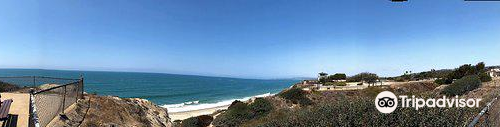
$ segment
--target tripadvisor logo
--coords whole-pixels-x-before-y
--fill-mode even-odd
[[[411,98],[405,95],[400,95],[399,98],[393,93],[389,91],[383,91],[376,96],[375,101],[375,105],[378,110],[382,113],[391,113],[399,106],[403,107],[401,108],[412,107],[416,109],[414,110],[418,110],[419,108],[428,107],[462,107],[460,108],[467,107],[479,107],[479,102],[483,99],[459,99],[457,95],[455,98],[448,98],[445,96],[441,97],[443,98],[434,99],[436,98],[431,98],[427,99],[417,98],[413,95]],[[399,101],[402,104],[398,105]]]

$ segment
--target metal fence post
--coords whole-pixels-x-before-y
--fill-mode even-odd
[[[80,90],[81,96],[80,94],[82,100],[84,97],[84,80],[83,75],[80,75],[80,85],[79,83]]]
[[[66,91],[66,84],[64,87],[64,91],[62,105],[62,114],[64,114],[65,107],[65,103]]]

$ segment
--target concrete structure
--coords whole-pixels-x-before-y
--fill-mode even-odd
[[[321,85],[316,89],[319,91],[325,91],[330,90],[334,90],[336,86],[325,86]]]
[[[19,127],[28,127],[29,123],[29,119],[30,99],[30,95],[26,93],[0,93],[1,95],[1,100],[11,99],[14,101],[13,102],[10,108],[9,114],[16,115],[18,116],[17,125]],[[4,124],[0,122],[0,125]]]
[[[346,80],[344,79],[342,80],[331,80],[334,82],[346,82]]]
[[[500,77],[500,68],[493,68],[495,69],[491,69],[486,72],[492,77]]]
[[[359,85],[355,85],[357,86],[320,86],[316,89],[319,91],[327,91],[342,90],[357,90],[367,88],[367,86]]]

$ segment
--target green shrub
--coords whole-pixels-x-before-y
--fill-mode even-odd
[[[255,118],[256,117],[261,117],[267,115],[272,109],[273,111],[273,105],[267,100],[263,98],[256,98],[253,103],[250,104],[249,107],[252,112],[253,112]]]
[[[479,77],[482,82],[488,82],[492,80],[492,78],[490,77],[491,76],[486,73],[481,73],[480,72]]]
[[[331,80],[345,80],[347,78],[346,74],[342,73],[336,73],[336,74],[328,76],[328,79]]]
[[[394,79],[396,80],[394,81],[399,82],[405,82],[406,80],[401,76]]]
[[[335,86],[346,86],[348,84],[345,82],[335,82],[335,84],[334,82]]]
[[[287,127],[291,126],[312,127],[322,126],[320,127],[353,126],[359,126],[363,127],[368,126],[437,126],[463,126],[467,125],[471,118],[474,117],[479,110],[479,108],[429,108],[427,107],[416,110],[412,108],[398,108],[393,112],[389,114],[380,113],[375,107],[373,102],[373,98],[358,98],[360,99],[343,100],[319,103],[309,108],[304,108],[296,111],[284,110],[278,113],[272,112],[278,115],[269,114],[267,118],[255,123],[261,123],[253,126],[264,127]]]
[[[202,116],[193,117],[187,118],[189,119],[182,120],[181,125],[181,127],[204,127],[209,126],[212,121],[213,121],[213,117],[208,115],[200,115]]]
[[[307,92],[302,90],[302,89],[297,88],[294,88],[290,89],[280,93],[279,96],[283,98],[291,101],[292,103],[297,104],[304,105],[308,105],[312,104],[312,101],[308,98],[306,96]]]
[[[327,86],[332,86],[336,84],[333,82],[327,82],[322,85]]]
[[[437,79],[434,81],[435,83],[441,85],[446,84],[450,84],[454,81],[452,79],[446,78],[441,78]]]
[[[348,77],[346,81],[349,82],[358,82],[363,81],[369,83],[375,83],[378,78],[379,78],[376,74],[367,72],[362,72],[364,73],[360,73],[350,77]]]
[[[0,81],[0,92],[9,92],[19,90],[20,88],[19,86],[15,85]]]
[[[437,84],[442,85],[442,84],[446,84],[445,81],[445,79],[441,78],[440,79],[436,79],[434,82]]]
[[[481,85],[481,81],[478,76],[474,75],[469,75],[457,80],[450,85],[443,89],[442,93],[449,96],[462,95],[469,91],[473,90],[477,88]]]
[[[248,105],[247,104],[240,101],[235,101],[229,106],[227,111],[218,116],[213,122],[214,125],[217,126],[229,127],[238,126],[242,123],[252,119],[259,118],[265,116],[274,109],[272,103],[267,100],[263,98],[256,98],[253,103],[252,103]]]
[[[240,101],[234,101],[228,108],[225,112],[216,117],[217,118],[213,121],[213,125],[223,127],[232,127],[237,126],[246,121],[252,118],[253,115],[248,105]]]

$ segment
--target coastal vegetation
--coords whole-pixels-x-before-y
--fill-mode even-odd
[[[317,91],[307,92],[299,88],[293,87],[285,90],[273,97],[267,97],[262,100],[266,100],[272,104],[265,104],[273,106],[272,110],[265,110],[265,114],[258,117],[245,117],[245,119],[232,124],[223,123],[219,122],[216,126],[241,126],[245,127],[256,126],[264,127],[287,126],[395,126],[433,126],[437,125],[444,126],[463,126],[467,125],[486,103],[492,99],[500,89],[497,79],[494,83],[488,82],[482,82],[479,73],[472,73],[455,80],[451,85],[443,86],[437,83],[430,81],[406,82],[408,83],[369,87],[361,90],[339,91]],[[393,112],[389,114],[380,113],[375,107],[373,101],[374,97],[382,91],[391,91],[397,95],[413,95],[424,98],[439,98],[443,96],[453,96],[457,95],[461,98],[474,97],[483,98],[484,102],[480,103],[479,108],[432,108],[426,107],[416,110],[413,108],[398,108]],[[218,117],[213,121],[232,121],[226,116],[231,116],[230,114],[237,114],[238,108],[231,106],[227,111],[222,113],[222,117]],[[360,78],[369,74],[358,74],[357,76],[349,77],[351,80],[362,81],[367,79]],[[242,106],[247,105],[242,102],[236,102]],[[238,119],[237,115],[231,115],[233,119]],[[305,104],[301,101],[311,102]]]
[[[345,73],[336,73],[332,75],[328,75],[327,73],[322,72],[320,73],[319,74],[319,80],[318,78],[319,83],[321,83],[325,86],[345,86],[348,84],[345,82],[365,82],[369,84],[374,84],[379,79],[378,75],[374,73],[366,72],[360,73],[353,76],[348,77]],[[362,83],[359,84],[362,85]]]
[[[347,82],[365,82],[369,84],[374,84],[379,78],[377,74],[367,72],[363,72],[347,78]]]
[[[462,95],[469,91],[473,90],[481,86],[481,81],[477,75],[470,75],[468,76],[462,77],[462,78],[457,80],[450,85],[446,87],[445,88],[442,92],[444,94],[448,96]]]
[[[417,73],[412,73],[409,71],[404,73],[403,75],[395,77],[390,77],[386,78],[389,80],[393,80],[401,82],[408,81],[416,81],[420,80],[437,78],[438,79],[442,78],[446,78],[447,76],[448,75],[454,71],[449,69],[445,69],[439,70],[431,69],[430,71],[426,71]]]
[[[278,96],[283,98],[293,103],[293,104],[308,105],[312,104],[312,101],[308,98],[306,96],[307,92],[299,88],[293,88],[286,90],[278,94]]]
[[[426,98],[436,98],[440,97],[439,91],[435,91],[439,85],[429,82],[418,82],[416,83],[410,83],[392,87],[384,86],[377,86],[355,91],[333,91],[323,92],[319,94],[306,94],[313,98],[320,98],[313,101],[316,102],[310,105],[291,108],[277,108],[266,116],[258,119],[248,119],[236,126],[260,126],[264,127],[287,126],[390,126],[394,125],[401,126],[432,126],[436,125],[447,126],[465,126],[480,109],[476,108],[424,108],[417,110],[410,108],[398,108],[393,113],[387,114],[381,113],[374,108],[373,99],[379,92],[388,90],[393,92],[398,95],[414,95]],[[413,117],[418,115],[420,117]]]
[[[209,115],[199,115],[201,116],[191,117],[187,119],[181,121],[183,122],[180,124],[180,127],[204,127],[209,126],[212,121],[213,121],[213,117]],[[174,126],[178,126],[176,125],[174,124]]]
[[[274,108],[270,102],[264,98],[256,98],[253,102],[249,104],[239,101],[234,101],[228,108],[224,113],[216,117],[212,124],[216,126],[225,127],[232,127],[241,125],[243,123],[253,119],[258,119],[265,116],[273,110]]]
[[[342,73],[336,73],[332,75],[328,75],[328,74],[324,72],[320,72],[319,74],[318,72],[319,78],[320,79],[318,79],[320,83],[325,83],[337,81],[344,80],[346,80],[347,77],[346,74]]]
[[[457,68],[453,69],[445,69],[439,70],[431,69],[430,71],[426,71],[417,73],[411,73],[411,71],[406,71],[403,75],[394,77],[388,77],[384,79],[391,80],[392,80],[400,82],[411,81],[415,81],[429,79],[435,79],[435,83],[440,84],[452,84],[454,80],[460,79],[460,78],[471,75],[475,75],[479,77],[479,79],[483,82],[487,82],[492,80],[490,76],[486,73],[489,67],[486,67],[485,63],[484,62],[480,62],[475,65],[467,64],[462,65]]]
[[[345,80],[347,78],[346,74],[342,73],[336,73],[336,74],[328,76],[328,79],[331,80]]]
[[[0,81],[0,92],[7,92],[19,90],[20,88],[19,86],[12,84]]]
[[[492,78],[485,72],[487,71],[485,66],[484,62],[479,62],[481,63],[478,63],[474,66],[470,64],[465,64],[453,70],[444,77],[435,80],[436,83],[441,84],[449,84],[453,83],[454,80],[460,79],[467,76],[473,75],[477,76],[480,81],[483,82],[487,82],[492,80]]]

